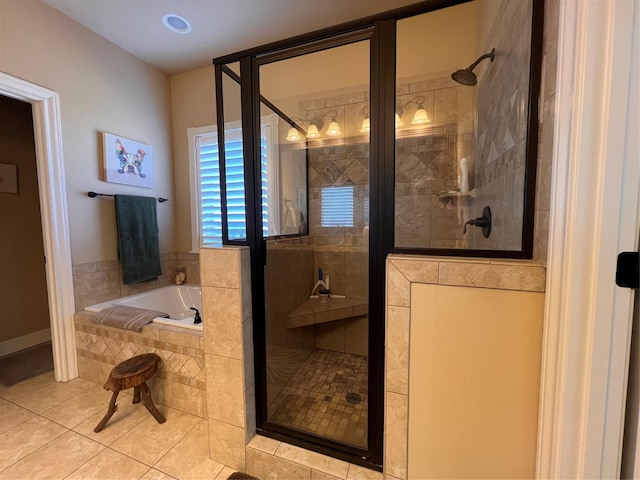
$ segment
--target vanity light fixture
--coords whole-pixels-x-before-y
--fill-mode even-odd
[[[365,133],[371,132],[370,131],[370,119],[368,116],[363,119],[362,124],[360,131],[360,132]]]
[[[332,136],[337,136],[341,135],[340,127],[339,126],[334,115],[326,131],[327,135]]]
[[[363,119],[360,131],[362,133],[369,133],[371,129],[370,124],[369,110],[369,106],[365,105],[362,110],[363,115]]]
[[[331,119],[325,133],[329,136],[334,137],[342,135],[337,119],[337,110],[331,110],[323,114],[316,116],[310,119],[307,115],[305,118],[290,117],[292,127],[289,129],[286,138],[287,141],[294,142],[301,140],[303,135],[305,135],[307,139],[316,139],[321,137],[321,131],[325,125],[324,120],[326,117],[330,117]],[[308,125],[306,132],[298,125]]]
[[[302,139],[302,137],[297,129],[293,127],[289,128],[286,140],[290,142],[294,142],[298,141]]]
[[[183,17],[176,14],[168,13],[162,16],[162,20],[163,24],[170,30],[176,33],[183,34],[187,34],[191,32],[192,28],[190,22]]]
[[[313,139],[320,137],[320,134],[318,128],[315,124],[310,124],[308,129],[307,132],[306,138]]]
[[[341,135],[341,131],[338,123],[336,119],[337,117],[337,110],[331,110],[321,115],[315,117],[307,121],[309,122],[309,126],[306,137],[309,139],[315,139],[321,136],[320,132],[325,124],[323,120],[327,117],[332,118],[325,133],[329,136],[335,137]]]
[[[412,104],[416,104],[417,108],[412,118],[411,125],[423,125],[431,122],[431,121],[424,107],[425,98],[422,96],[417,96],[402,105],[398,100],[398,105],[396,111],[395,124],[396,128],[401,127],[403,123],[400,116],[407,110],[408,105]]]
[[[413,125],[421,125],[429,123],[431,121],[427,113],[422,104],[419,104],[417,109],[414,115],[413,119],[411,123]]]

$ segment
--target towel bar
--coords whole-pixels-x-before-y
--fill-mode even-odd
[[[91,198],[94,198],[98,196],[106,196],[113,197],[116,195],[111,194],[107,194],[92,192],[94,191],[90,191],[86,194]],[[169,199],[158,197],[157,199],[160,203],[164,202],[169,201]]]

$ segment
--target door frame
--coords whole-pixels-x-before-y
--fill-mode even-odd
[[[638,41],[638,3],[625,0],[565,1],[560,4],[556,98],[550,226],[538,441],[537,478],[617,478],[620,474],[634,291],[615,286],[616,255],[622,251],[633,251],[638,249],[638,204],[640,181],[638,131],[639,91],[629,87],[637,78],[638,58],[632,64],[633,44]]]
[[[58,93],[10,75],[0,72],[0,94],[32,104],[38,182],[47,284],[50,318],[55,380],[65,382],[78,376],[73,320],[75,309],[70,241],[61,129],[60,103]]]

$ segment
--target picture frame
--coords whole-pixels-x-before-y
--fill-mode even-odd
[[[9,164],[0,164],[0,193],[7,193],[16,194],[18,193],[17,170],[17,166]]]
[[[118,135],[101,131],[103,166],[103,181],[147,188],[153,188],[153,160],[152,147],[147,144]]]

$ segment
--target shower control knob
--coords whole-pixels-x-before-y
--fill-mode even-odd
[[[485,238],[489,238],[491,231],[491,225],[492,221],[491,214],[491,210],[489,206],[485,206],[483,210],[483,216],[477,218],[469,220],[464,224],[463,234],[466,234],[468,225],[479,227],[482,229],[482,233]]]

